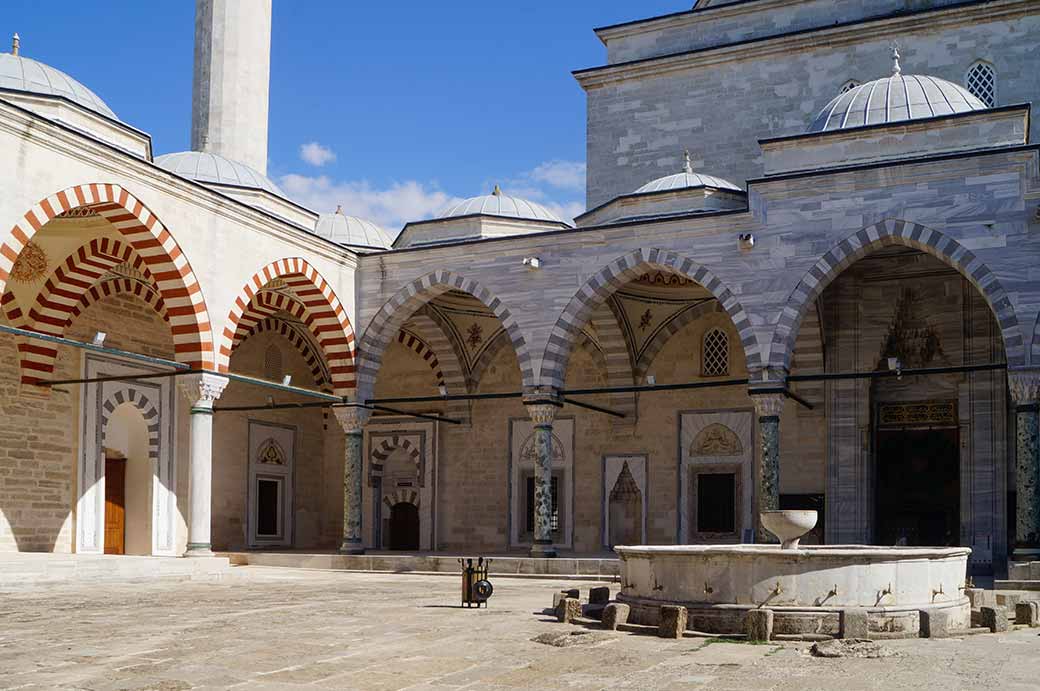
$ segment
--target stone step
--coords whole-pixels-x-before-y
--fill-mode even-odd
[[[50,584],[89,582],[129,582],[161,579],[168,580],[216,579],[226,577],[231,571],[230,559],[224,557],[170,557],[33,553],[0,553],[0,589],[15,589]]]

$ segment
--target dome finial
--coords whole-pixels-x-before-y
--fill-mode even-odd
[[[492,194],[494,196],[501,196],[502,193],[500,188],[498,184],[496,184],[493,189]]]
[[[11,54],[17,56],[19,55],[20,49],[20,37],[17,32],[13,34],[12,41],[12,45]]]
[[[341,215],[343,215],[342,207],[343,206],[338,204],[334,213]]]
[[[693,172],[691,157],[689,149],[684,149],[684,160],[683,171],[687,174],[692,174]]]
[[[893,76],[899,76],[901,73],[900,59],[900,55],[897,43],[893,43],[892,49],[893,71]]]

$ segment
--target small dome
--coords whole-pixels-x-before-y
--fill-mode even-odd
[[[711,187],[743,192],[741,188],[735,184],[724,179],[704,174],[693,172],[689,151],[685,151],[683,172],[658,178],[647,183],[636,190],[635,194],[656,192],[701,187]]]
[[[1,53],[0,58],[0,89],[4,89],[65,98],[87,109],[118,121],[116,114],[92,91],[79,82],[63,72],[35,60],[11,53]]]
[[[853,88],[833,99],[816,117],[808,129],[809,133],[832,131],[865,126],[906,121],[988,109],[986,105],[966,89],[954,83],[931,76],[901,74],[898,51],[893,53],[894,64],[892,76],[872,81]]]
[[[357,217],[344,215],[341,208],[337,208],[336,212],[323,214],[319,217],[314,231],[316,235],[340,245],[356,247],[364,247],[378,249],[389,249],[392,244],[392,240],[387,232],[373,223]]]
[[[441,219],[478,214],[509,217],[527,220],[544,221],[568,225],[555,214],[542,205],[525,199],[503,195],[497,184],[491,194],[471,198],[458,203],[441,212],[437,217]]]
[[[285,194],[276,184],[263,174],[248,166],[211,153],[190,151],[162,155],[155,159],[155,163],[166,170],[196,182],[259,189],[283,198],[287,198]]]

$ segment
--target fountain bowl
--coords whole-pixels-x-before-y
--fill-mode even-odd
[[[782,549],[796,549],[799,543],[799,539],[814,528],[818,519],[818,513],[814,510],[768,510],[760,512],[760,519],[763,526],[770,532],[782,541]]]

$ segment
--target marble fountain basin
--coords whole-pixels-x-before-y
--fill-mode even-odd
[[[672,546],[616,546],[621,562],[622,589],[617,600],[631,605],[633,622],[656,625],[661,605],[684,605],[689,611],[689,629],[714,633],[742,633],[746,611],[762,607],[774,610],[774,633],[808,633],[841,634],[842,613],[851,609],[866,610],[871,632],[910,636],[918,635],[921,611],[946,610],[953,628],[967,628],[970,622],[970,605],[963,592],[970,549],[961,547],[887,547],[856,545],[805,546],[783,550],[780,545],[680,545]]]

